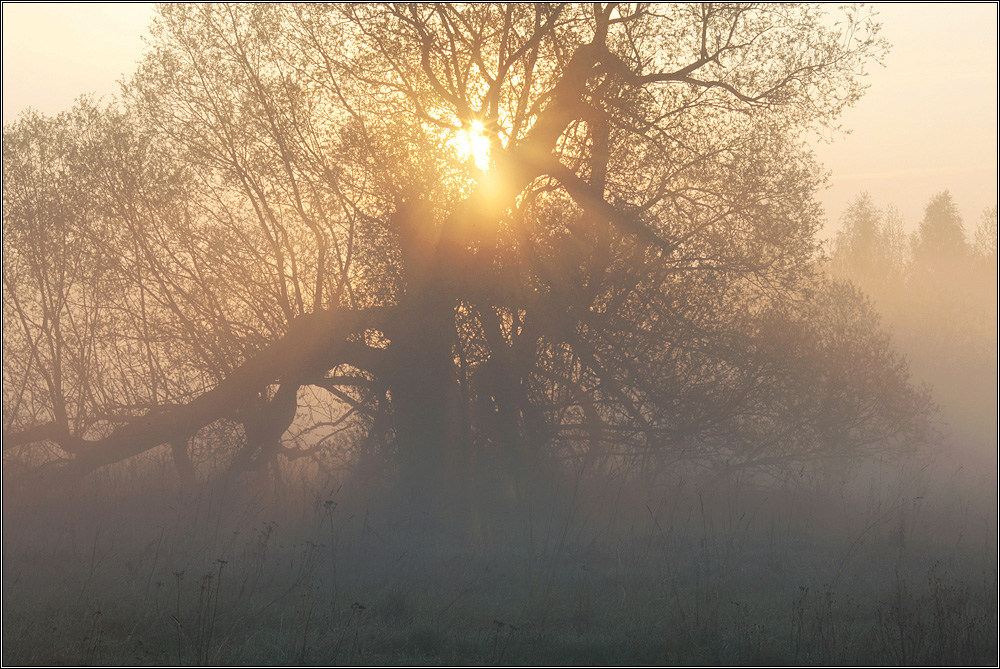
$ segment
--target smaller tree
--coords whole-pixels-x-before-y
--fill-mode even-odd
[[[926,206],[924,216],[913,239],[914,262],[918,270],[928,270],[937,273],[963,260],[969,251],[961,218],[957,207],[949,191],[944,190],[933,197]]]
[[[874,298],[882,298],[901,283],[909,259],[902,227],[902,220],[897,209],[891,206],[883,210],[878,208],[869,193],[863,191],[851,203],[841,219],[841,227],[834,241],[831,262],[831,272],[836,278],[853,282]]]
[[[992,358],[993,368],[996,368],[997,342],[998,258],[997,250],[998,244],[998,206],[993,205],[982,212],[974,237],[973,250],[977,261],[975,265],[977,276],[975,280],[979,296],[979,308],[976,313],[980,334],[979,342],[984,353]]]
[[[840,266],[841,273],[851,276],[866,276],[874,272],[878,263],[879,240],[882,224],[882,212],[877,208],[868,192],[863,192],[852,201],[841,220],[841,228],[837,234],[834,245],[834,257]]]
[[[996,204],[983,211],[974,237],[974,251],[988,266],[992,266],[994,281],[996,278],[997,253],[998,239],[998,209]]]
[[[996,227],[994,210],[991,234],[989,209],[983,216],[973,244],[968,243],[958,209],[949,191],[945,190],[932,197],[926,205],[924,216],[912,238],[913,263],[907,277],[907,293],[899,302],[896,324],[899,337],[906,351],[917,360],[924,378],[934,380],[936,388],[951,387],[955,393],[961,394],[961,388],[969,383],[969,377],[995,358],[996,336],[996,297],[990,286],[995,286],[995,251]]]

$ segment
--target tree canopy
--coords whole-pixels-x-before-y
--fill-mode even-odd
[[[940,191],[926,202],[925,213],[908,239],[903,235],[900,221],[894,208],[879,209],[866,192],[858,196],[843,215],[841,228],[831,249],[830,274],[855,286],[873,299],[899,350],[906,355],[914,376],[927,383],[939,408],[936,420],[946,426],[937,444],[947,448],[949,461],[979,452],[990,452],[995,441],[997,322],[996,206],[983,210],[971,244],[966,242],[959,212],[948,191]]]
[[[104,107],[85,100],[55,120],[28,113],[4,130],[4,452],[75,477],[166,444],[186,478],[215,462],[230,475],[305,456],[326,467],[383,463],[408,488],[433,496],[445,480],[471,486],[488,472],[515,480],[542,461],[597,468],[639,465],[648,473],[678,467],[777,469],[851,457],[918,439],[927,407],[864,299],[846,286],[824,284],[814,272],[820,214],[812,195],[824,179],[805,144],[804,132],[829,125],[863,93],[863,67],[885,51],[875,20],[857,10],[787,4],[596,4],[348,5],[238,4],[160,5],[148,51],[118,105]]]
[[[867,291],[877,294],[895,286],[902,278],[908,257],[907,243],[898,211],[890,207],[884,211],[877,207],[868,192],[860,194],[852,201],[843,215],[832,248],[833,273],[838,277],[855,281]]]
[[[945,190],[937,194],[926,204],[924,216],[914,237],[914,260],[923,269],[930,269],[944,265],[952,264],[965,258],[969,250],[961,217],[957,207],[949,191]]]

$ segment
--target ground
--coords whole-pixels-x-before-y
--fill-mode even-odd
[[[553,486],[522,513],[481,514],[474,526],[447,540],[421,541],[420,520],[392,513],[331,483],[289,482],[280,495],[216,489],[161,490],[110,476],[71,497],[36,502],[5,499],[3,563],[3,664],[274,665],[412,664],[537,665],[995,664],[997,660],[996,485],[960,474],[936,479],[920,475],[878,473],[845,486],[801,482],[763,487],[740,481],[701,487],[689,481],[638,493],[633,486],[610,478],[600,485]]]

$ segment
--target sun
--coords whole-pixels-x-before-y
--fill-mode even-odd
[[[471,121],[469,128],[459,130],[456,137],[458,153],[461,159],[465,161],[471,160],[480,171],[487,172],[490,166],[490,140],[481,121]]]

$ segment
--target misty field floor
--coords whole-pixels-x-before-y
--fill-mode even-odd
[[[3,665],[286,665],[458,664],[489,665],[770,664],[995,665],[997,658],[997,546],[996,485],[959,473],[935,479],[925,476],[869,477],[868,482],[819,492],[815,486],[756,487],[740,482],[701,488],[679,484],[638,495],[631,485],[552,486],[520,511],[471,512],[460,536],[445,537],[427,521],[347,498],[342,489],[290,481],[279,496],[211,490],[181,492],[135,491],[136,485],[108,478],[97,493],[28,504],[5,489],[3,536]]]

